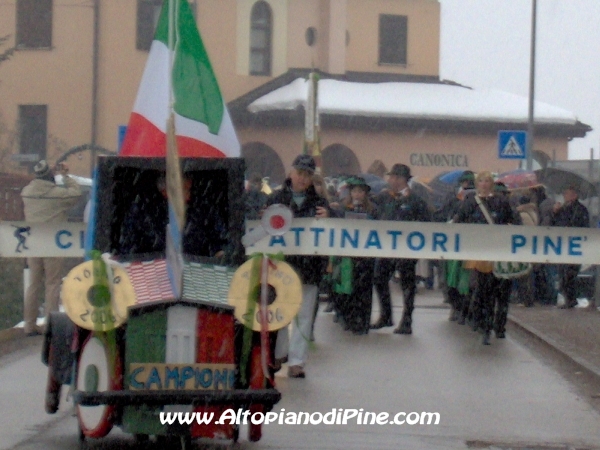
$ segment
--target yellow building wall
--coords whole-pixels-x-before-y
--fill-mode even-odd
[[[331,66],[339,65],[339,61],[328,61],[332,50],[330,36],[348,30],[350,38],[343,51],[346,71],[384,72],[438,76],[439,69],[440,6],[438,0],[268,0],[274,12],[274,77],[292,68],[315,67],[325,70]],[[18,50],[10,60],[0,64],[0,112],[3,123],[14,133],[17,129],[18,104],[48,104],[48,158],[51,163],[66,149],[91,142],[92,108],[93,3],[79,0],[54,1],[53,20],[53,45],[51,50]],[[148,54],[136,49],[136,0],[100,0],[97,144],[113,151],[117,148],[118,126],[127,124]],[[486,168],[497,171],[514,168],[517,163],[496,161],[496,136],[446,135],[404,133],[371,133],[347,130],[323,130],[322,148],[334,143],[345,144],[354,151],[364,171],[374,159],[381,159],[389,166],[396,162],[410,162],[411,153],[469,154],[469,168],[476,170]],[[250,8],[257,0],[196,0],[197,22],[226,101],[230,101],[273,79],[248,75],[248,71]],[[408,15],[408,66],[378,66],[378,28],[380,13]],[[238,129],[241,143],[255,141],[267,143],[280,154],[287,168],[302,148],[302,129]],[[15,36],[15,1],[0,2],[0,36],[9,35]],[[567,140],[538,138],[535,147],[551,155],[554,148],[558,159],[567,159]],[[90,173],[91,161],[87,152],[69,160],[74,173],[86,176]],[[317,29],[317,40],[312,48],[305,41],[306,29],[312,26]],[[443,168],[414,167],[414,172],[422,176],[432,176]],[[345,19],[338,22],[330,15],[343,5],[347,8]],[[21,167],[5,158],[0,160],[4,170],[14,170]]]
[[[516,160],[498,160],[497,134],[468,135],[435,133],[431,132],[418,133],[412,132],[375,132],[326,129],[320,135],[322,149],[334,144],[342,144],[351,149],[357,157],[362,172],[366,172],[371,164],[377,159],[381,160],[389,170],[393,164],[402,163],[409,166],[413,175],[426,179],[431,178],[442,172],[458,169],[467,169],[475,171],[488,170],[499,173],[515,169],[520,163]],[[268,131],[244,127],[238,129],[238,135],[242,144],[253,142],[261,142],[273,148],[280,157],[287,171],[298,154],[302,152],[303,134],[301,129],[270,128]],[[567,139],[536,137],[536,150],[540,150],[552,157],[554,149],[558,161],[568,159]],[[423,161],[435,159],[435,155],[461,155],[458,161],[467,162],[467,166],[431,166],[421,165]]]
[[[346,58],[347,71],[380,72],[420,75],[439,76],[440,36],[440,3],[436,0],[347,0],[348,4],[347,24],[349,36]],[[378,65],[379,37],[379,14],[404,15],[408,17],[407,60],[406,66],[398,65]]]
[[[18,132],[19,105],[36,104],[48,104],[47,126],[48,130],[47,158],[52,162],[63,152],[73,146],[89,142],[91,130],[92,52],[92,40],[93,18],[91,5],[83,4],[78,0],[64,0],[60,2],[54,2],[52,38],[52,48],[41,50],[26,49],[16,51],[10,59],[0,64],[0,111],[5,126],[13,133]],[[16,31],[16,10],[14,2],[0,2],[0,36],[11,35],[11,39],[1,50],[14,46]],[[6,157],[1,160],[2,171],[21,170],[22,166],[10,162],[10,157]],[[82,160],[75,160],[74,171],[89,174],[89,164]],[[18,141],[13,152],[18,153]]]
[[[287,64],[289,68],[312,67],[322,69],[320,62],[320,48],[325,45],[325,33],[320,22],[321,4],[322,0],[305,0],[303,1],[290,1],[288,7],[288,13]],[[306,42],[306,30],[310,27],[316,28],[316,40],[313,46],[309,46]]]

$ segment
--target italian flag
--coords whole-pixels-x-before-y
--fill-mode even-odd
[[[175,117],[175,128],[179,157],[240,157],[240,146],[230,117],[220,91],[219,86],[187,0],[165,0],[162,9],[155,34],[120,154],[126,156],[166,157],[167,122],[171,111],[170,104],[172,98]],[[171,8],[175,31],[172,36],[172,51],[169,47],[169,6]]]

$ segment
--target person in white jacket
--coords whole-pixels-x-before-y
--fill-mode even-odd
[[[64,163],[57,166],[55,170],[63,176],[64,186],[57,186],[54,177],[54,171],[48,164],[44,159],[34,166],[35,179],[22,189],[21,195],[24,205],[25,221],[33,223],[67,222],[67,211],[77,204],[82,192],[79,186],[68,174],[68,167]],[[38,301],[45,287],[45,310],[46,318],[52,311],[58,311],[61,279],[63,275],[63,258],[54,258],[28,257],[27,262],[30,272],[30,284],[26,292],[24,300],[24,331],[29,337],[41,333],[36,323],[38,308]]]

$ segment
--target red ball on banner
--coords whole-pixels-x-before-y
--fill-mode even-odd
[[[268,207],[264,212],[261,221],[262,226],[269,235],[282,235],[286,233],[291,226],[293,218],[293,213],[287,206],[279,204],[275,204]]]
[[[285,225],[285,219],[280,215],[275,215],[270,218],[270,224],[272,228],[278,230],[284,227]]]

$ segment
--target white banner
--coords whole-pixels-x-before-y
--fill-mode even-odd
[[[247,249],[247,255],[257,252],[308,255],[405,258],[512,261],[581,264],[600,264],[600,229],[547,227],[509,226],[359,220],[343,219],[309,219],[294,219],[291,230],[282,236],[268,236]],[[19,222],[0,222],[0,257],[82,257],[84,253],[85,232],[87,225],[83,223],[55,223],[43,224]],[[260,225],[259,220],[247,223],[249,230]]]
[[[494,225],[455,224],[337,219],[309,219],[295,219],[289,232],[282,236],[268,236],[247,249],[247,255],[257,252],[308,255],[331,255],[365,257],[510,261],[579,264],[600,264],[600,229]],[[253,221],[248,224],[249,230],[261,224]]]
[[[0,222],[0,257],[82,257],[84,253],[85,233],[87,224],[80,222],[58,223]]]

